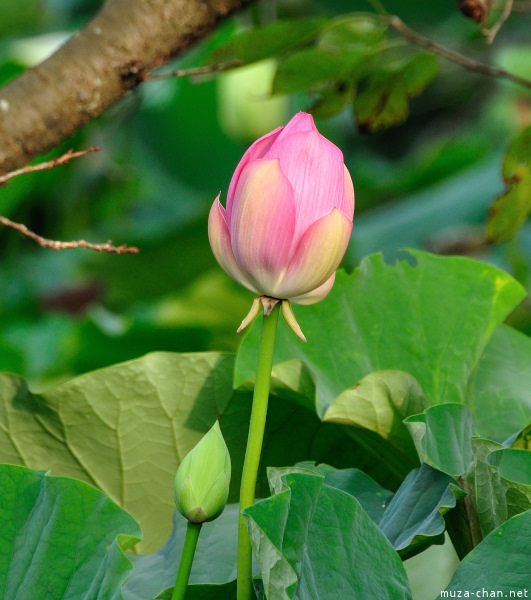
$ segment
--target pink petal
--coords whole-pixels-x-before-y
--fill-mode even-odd
[[[339,209],[333,209],[330,213],[315,222],[303,235],[295,251],[286,273],[279,288],[277,297],[290,299],[305,295],[315,290],[324,284],[336,270],[347,248],[352,228],[352,221],[345,216]]]
[[[255,141],[247,150],[238,164],[232,177],[229,187],[226,206],[227,219],[227,223],[230,227],[234,195],[235,189],[239,180],[242,169],[248,164],[248,162],[256,158],[263,158],[265,154],[269,149],[282,130],[282,126],[278,128]]]
[[[258,159],[250,162],[243,169],[234,195],[233,210],[230,228],[230,234],[234,256],[246,278],[263,294],[275,296],[275,289],[282,274],[286,269],[291,257],[293,232],[295,225],[295,210],[291,185],[282,173],[278,160],[264,160]]]
[[[241,270],[237,264],[232,251],[230,236],[225,217],[225,212],[219,201],[219,194],[211,208],[208,221],[208,231],[209,239],[212,251],[216,259],[225,272],[236,281],[248,289],[256,293],[259,293],[243,274]]]
[[[344,192],[345,182],[343,156],[341,151],[333,144],[320,135],[316,130],[306,132],[297,132],[290,135],[280,136],[267,152],[265,158],[279,158],[282,171],[290,182],[293,188],[296,211],[296,225],[293,243],[297,244],[304,232],[318,219],[329,213],[333,209],[344,203]]]
[[[336,273],[335,270],[331,277],[323,284],[309,293],[289,299],[294,303],[302,305],[310,305],[318,302],[322,300],[331,290],[333,286],[335,279]]]
[[[291,119],[280,134],[277,139],[282,140],[286,136],[295,133],[302,132],[317,131],[313,119],[312,115],[303,112],[299,112]]]
[[[352,180],[348,169],[344,165],[344,191],[343,202],[337,206],[345,215],[352,220],[354,213],[355,201],[354,190]]]

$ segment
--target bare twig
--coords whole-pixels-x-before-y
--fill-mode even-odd
[[[66,242],[53,240],[45,238],[31,231],[26,225],[12,221],[6,217],[0,215],[0,224],[15,230],[38,243],[40,246],[55,250],[59,250],[73,248],[85,248],[103,252],[119,254],[135,254],[139,252],[138,248],[124,245],[116,247],[110,241],[100,244],[88,242],[84,240],[72,241]],[[66,164],[71,160],[102,149],[98,147],[93,147],[86,150],[75,152],[71,149],[61,156],[35,165],[29,165],[0,176],[0,186],[5,185],[13,178],[20,175],[38,171],[51,170],[57,166]]]
[[[506,0],[504,8],[497,22],[490,29],[482,28],[482,34],[486,36],[488,44],[491,44],[499,31],[505,22],[509,17],[512,11],[513,7],[513,0]]]
[[[458,64],[469,70],[479,72],[489,76],[506,79],[530,89],[531,89],[531,80],[519,76],[506,71],[498,67],[494,67],[474,60],[470,58],[440,45],[419,34],[405,25],[399,17],[380,15],[380,18],[386,22],[398,32],[402,34],[413,43],[425,48]]]
[[[75,158],[81,157],[93,152],[100,151],[101,147],[91,147],[90,149],[74,152],[73,150],[69,150],[61,156],[35,165],[28,165],[0,176],[0,186],[6,185],[11,179],[17,176],[33,172],[53,169],[57,166],[66,164],[71,160]]]
[[[100,244],[88,242],[84,240],[70,241],[67,242],[48,239],[41,236],[28,229],[26,225],[14,222],[4,216],[0,216],[0,224],[15,230],[38,243],[40,246],[54,250],[59,250],[75,248],[85,248],[94,250],[99,252],[103,252],[119,254],[135,254],[139,252],[138,248],[134,247],[129,247],[125,245],[115,246],[110,241]]]
[[[180,69],[169,72],[157,74],[148,74],[143,77],[144,81],[148,81],[171,78],[177,77],[194,76],[207,74],[226,70],[243,65],[242,61],[236,59],[224,63],[220,63],[212,65],[209,65],[187,69]]]

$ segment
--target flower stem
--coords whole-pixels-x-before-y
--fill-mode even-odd
[[[177,576],[171,600],[184,600],[191,570],[200,530],[201,532],[202,523],[196,523],[188,522],[186,532],[183,550]]]
[[[276,331],[277,327],[280,303],[277,303],[269,315],[263,317],[262,332],[250,423],[247,446],[244,461],[240,493],[240,509],[238,539],[237,577],[237,600],[251,600],[254,596],[252,588],[252,554],[250,538],[241,511],[254,503],[256,484],[266,420]]]

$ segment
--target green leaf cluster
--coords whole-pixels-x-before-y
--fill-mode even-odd
[[[520,284],[495,267],[469,259],[440,257],[414,251],[395,264],[386,264],[381,255],[369,256],[353,274],[339,273],[334,289],[322,303],[294,310],[309,343],[304,346],[282,325],[275,354],[272,393],[257,503],[244,511],[257,561],[256,584],[268,600],[339,597],[411,598],[411,593],[402,561],[443,540],[445,528],[463,559],[448,589],[470,589],[480,581],[504,590],[523,588],[530,574],[524,543],[531,537],[531,455],[526,446],[531,413],[525,365],[531,364],[531,341],[501,323],[525,295]],[[173,510],[173,479],[179,462],[218,419],[233,464],[232,501],[236,500],[245,446],[258,328],[254,326],[244,340],[236,358],[228,353],[157,353],[87,374],[37,395],[19,377],[1,375],[0,459],[10,464],[0,467],[0,525],[2,532],[0,583],[5,598],[15,598],[13,591],[40,600],[61,589],[61,597],[147,599],[170,597],[182,545],[185,520]],[[189,598],[234,598],[237,506],[231,505],[217,521],[205,524],[190,582]],[[476,564],[489,566],[472,577]],[[51,476],[32,469],[51,470]],[[496,402],[499,413],[489,410]]]
[[[513,238],[531,213],[531,126],[523,130],[512,142],[505,157],[502,170],[503,177],[508,189],[495,200],[491,209],[487,226],[487,235],[490,241],[499,242],[505,242]]]
[[[0,595],[6,600],[25,598],[40,600],[48,598],[111,599],[122,600],[121,586],[132,570],[131,560],[123,553],[141,538],[140,528],[130,515],[107,498],[103,493],[84,483],[70,478],[49,476],[45,473],[14,465],[1,465],[0,474],[2,534],[0,538]]]
[[[272,94],[308,93],[314,98],[309,110],[317,117],[329,117],[341,111],[350,103],[360,129],[373,132],[403,122],[409,114],[409,99],[421,93],[437,74],[438,64],[436,56],[427,52],[405,55],[387,37],[387,25],[374,14],[357,13],[329,19],[321,18],[281,20],[236,34],[212,53],[208,62],[236,60],[244,65],[268,58],[277,58],[278,65],[272,86]]]

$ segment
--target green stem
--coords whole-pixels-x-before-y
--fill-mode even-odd
[[[171,600],[184,600],[196,548],[199,535],[202,527],[202,523],[196,523],[188,522],[187,527],[183,550],[177,576]]]
[[[252,553],[249,535],[241,511],[254,503],[256,484],[266,420],[269,395],[274,346],[280,303],[277,303],[268,317],[263,316],[262,332],[257,371],[247,445],[243,468],[240,495],[240,509],[238,539],[237,577],[237,600],[251,600],[254,596],[252,586]]]

